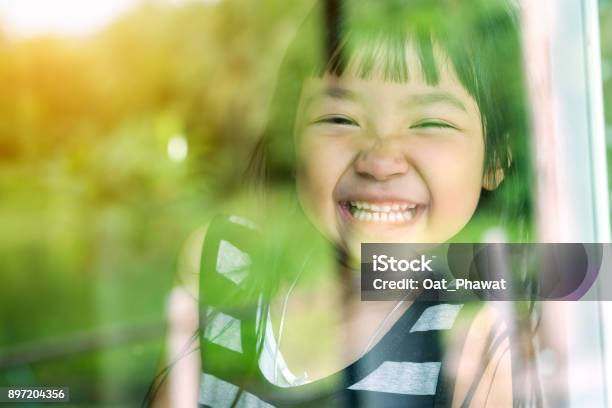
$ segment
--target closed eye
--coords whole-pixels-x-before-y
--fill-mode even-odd
[[[354,126],[359,126],[359,124],[355,121],[349,117],[341,115],[328,115],[330,116],[325,116],[317,119],[312,123],[317,124],[329,124],[333,125]]]
[[[440,128],[457,129],[457,127],[450,124],[450,123],[440,120],[425,120],[420,122],[419,122],[411,126],[412,129],[427,129],[434,128],[432,129]]]

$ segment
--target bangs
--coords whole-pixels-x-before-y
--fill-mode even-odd
[[[403,83],[410,80],[414,70],[419,70],[424,80],[430,85],[437,85],[440,77],[439,64],[448,59],[456,72],[460,61],[456,57],[469,51],[475,32],[472,22],[477,19],[471,11],[467,13],[465,8],[458,9],[453,2],[426,0],[392,0],[386,1],[372,0],[342,1],[337,9],[326,8],[323,21],[327,44],[325,62],[317,74],[331,74],[339,76],[349,73],[363,79],[381,79],[387,81]],[[465,57],[461,63],[471,60]]]
[[[399,30],[390,32],[380,32],[375,35],[366,37],[350,31],[337,48],[332,52],[327,64],[319,69],[316,75],[320,76],[327,74],[339,77],[348,74],[364,80],[379,79],[390,82],[403,83],[410,81],[411,75],[411,70],[418,70],[428,85],[437,86],[439,79],[439,70],[434,51],[434,44],[430,34],[410,34]]]
[[[322,33],[323,37],[313,36],[313,40],[319,39],[318,58],[310,59],[318,63],[311,67],[310,76],[321,77],[327,74],[339,77],[349,74],[361,79],[379,79],[390,82],[407,83],[417,72],[429,86],[439,85],[441,72],[447,67],[456,73],[463,86],[478,103],[483,102],[481,91],[487,88],[489,78],[509,68],[499,65],[499,55],[506,52],[499,46],[513,45],[516,30],[507,8],[492,0],[475,0],[473,7],[462,6],[457,2],[449,0],[410,0],[391,0],[387,1],[369,0],[350,1],[339,2],[339,7],[322,9],[312,31]]]

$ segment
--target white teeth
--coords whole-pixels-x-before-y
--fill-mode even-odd
[[[350,206],[359,209],[363,209],[380,212],[400,211],[404,211],[408,209],[412,209],[416,208],[417,204],[400,203],[382,204],[377,204],[365,202],[357,201],[349,201]]]
[[[351,201],[350,204],[351,212],[354,218],[361,221],[392,223],[400,223],[408,221],[414,218],[416,211],[417,204],[400,203],[378,204],[356,201]]]

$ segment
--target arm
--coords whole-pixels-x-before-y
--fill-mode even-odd
[[[472,324],[467,333],[462,351],[458,354],[455,386],[452,403],[452,407],[512,407],[513,402],[512,385],[512,372],[510,346],[507,328],[498,311],[488,303],[477,313]]]
[[[177,272],[179,281],[169,295],[167,308],[168,330],[166,341],[167,354],[162,369],[171,366],[166,379],[162,382],[152,405],[156,408],[169,407],[196,407],[197,403],[200,375],[199,341],[196,335],[199,328],[198,291],[200,257],[206,226],[195,231],[187,240],[179,256]]]

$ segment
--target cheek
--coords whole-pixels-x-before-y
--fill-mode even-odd
[[[299,150],[297,178],[298,192],[301,205],[312,222],[323,232],[328,236],[334,238],[338,237],[336,225],[336,203],[333,196],[336,185],[351,163],[350,153],[340,140],[310,137],[306,134],[302,139],[304,140],[299,146]]]
[[[423,174],[427,181],[431,196],[431,203],[428,220],[431,232],[442,240],[448,239],[458,232],[472,217],[478,204],[481,191],[484,156],[484,145],[479,142],[450,144],[443,146],[438,146],[432,151],[423,156],[431,158],[422,164]]]

